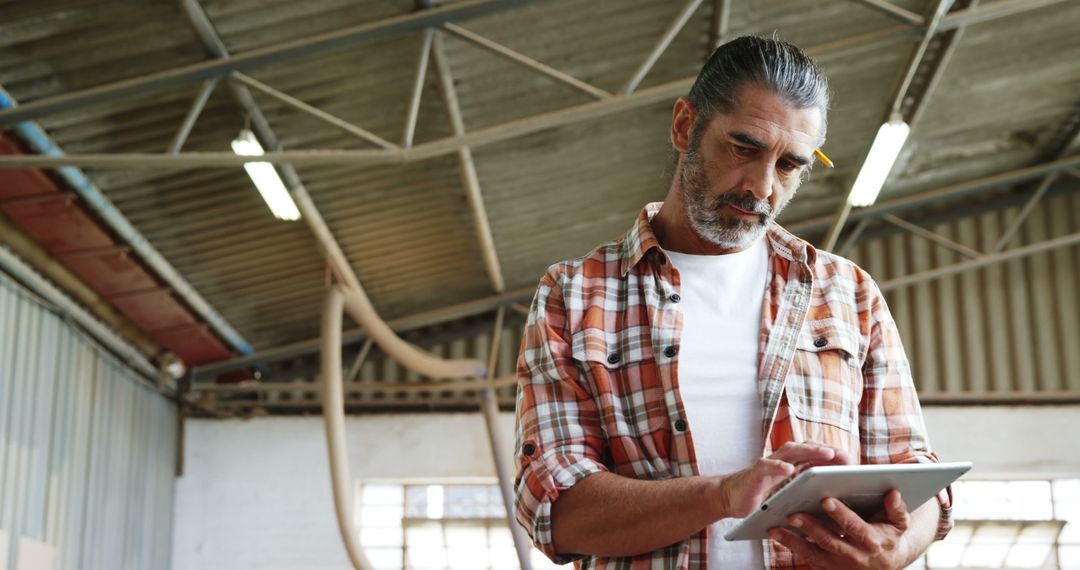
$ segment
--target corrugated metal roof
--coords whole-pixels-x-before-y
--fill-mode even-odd
[[[257,349],[316,336],[325,276],[323,261],[305,225],[274,221],[241,169],[163,172],[95,171],[88,172],[135,225]],[[507,289],[532,285],[551,262],[581,254],[625,231],[644,202],[662,199],[670,182],[669,145],[670,101],[476,148],[474,156]],[[901,161],[905,168],[888,186],[883,199],[1036,163],[1057,126],[1073,113],[1080,86],[1080,2],[1062,3],[969,27]],[[404,166],[347,165],[299,168],[300,175],[380,312],[388,319],[491,294],[454,156]],[[0,6],[0,83],[21,103],[203,60],[207,56],[177,3],[55,1]],[[674,1],[634,0],[617,3],[551,0],[460,22],[464,27],[613,93],[623,86],[683,5]],[[248,75],[394,142],[401,142],[422,36],[415,33],[253,70]],[[833,212],[855,174],[884,115],[918,35],[846,46],[818,54],[835,94],[827,150],[839,168],[815,172],[783,217],[788,222]],[[468,131],[590,101],[589,97],[447,34],[445,44]],[[199,87],[194,85],[48,116],[40,122],[67,152],[161,152],[170,142]],[[250,0],[202,3],[228,49],[236,53],[413,11],[412,1],[257,2]],[[771,0],[732,3],[730,34],[774,32],[808,49],[891,29],[901,24],[884,14],[847,0],[802,4]],[[368,143],[256,92],[255,97],[286,148],[373,148]],[[693,76],[706,57],[713,3],[706,2],[645,79],[642,88]],[[223,86],[218,87],[184,149],[224,151],[246,119]],[[418,121],[417,143],[444,138],[451,131],[431,72]],[[927,0],[895,3],[920,15],[930,7]]]

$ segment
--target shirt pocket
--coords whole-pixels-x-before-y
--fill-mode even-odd
[[[601,424],[607,444],[607,459],[617,473],[638,478],[665,478],[669,476],[669,455],[671,447],[671,432],[659,370],[651,348],[648,327],[631,327],[617,332],[588,329],[575,333],[572,338],[572,354],[587,378],[601,416]]]
[[[858,337],[842,323],[837,323],[834,318],[809,323],[800,331],[785,389],[790,413],[800,420],[828,425],[846,431],[856,431],[858,419],[858,406],[862,389],[862,380]]]

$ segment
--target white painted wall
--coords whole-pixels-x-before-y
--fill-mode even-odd
[[[186,422],[184,475],[176,483],[173,570],[314,569],[349,569],[347,559],[340,541],[333,511],[322,419],[273,417],[248,420],[190,420]],[[1080,477],[1080,437],[1073,436],[1080,406],[1067,407],[989,408],[963,407],[926,409],[926,419],[934,446],[943,460],[972,460],[977,466],[967,478]],[[494,478],[494,468],[482,419],[478,414],[426,414],[355,417],[346,419],[352,473],[355,478],[412,481]],[[512,445],[512,414],[501,417],[507,445]]]

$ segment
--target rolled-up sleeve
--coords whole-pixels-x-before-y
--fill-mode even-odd
[[[907,358],[895,322],[877,285],[867,276],[861,292],[860,307],[869,320],[870,338],[863,368],[863,393],[860,405],[860,428],[861,462],[874,464],[893,463],[938,463],[938,457],[930,448],[926,427]],[[935,540],[943,540],[953,526],[952,507],[953,506],[951,485],[937,495],[940,515]]]
[[[566,309],[561,286],[561,272],[557,264],[550,269],[540,283],[529,314],[517,363],[518,390],[515,431],[516,447],[515,509],[518,522],[526,529],[536,547],[556,563],[562,564],[581,557],[571,554],[557,553],[553,541],[551,514],[552,505],[561,493],[589,475],[608,470],[602,462],[604,442],[598,410],[582,373],[572,356],[566,328]]]

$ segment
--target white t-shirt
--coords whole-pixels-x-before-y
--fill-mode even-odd
[[[678,370],[678,383],[701,475],[720,475],[747,468],[761,453],[761,408],[758,386],[759,341],[762,307],[767,281],[768,253],[765,239],[740,252],[722,255],[692,255],[675,252],[667,252],[681,279],[680,300],[683,322]],[[740,519],[724,519],[709,526],[708,569],[764,568],[762,547],[759,541],[728,542],[722,537]]]

